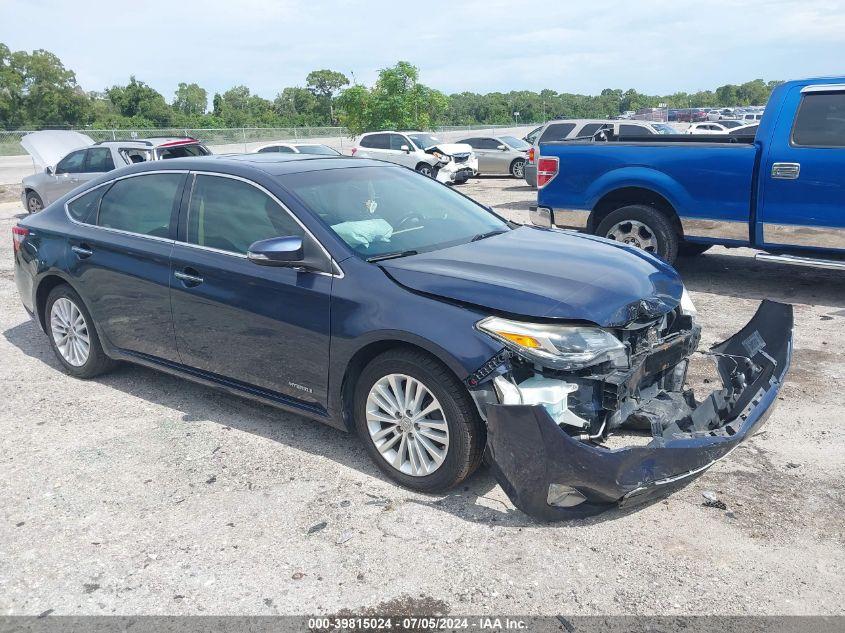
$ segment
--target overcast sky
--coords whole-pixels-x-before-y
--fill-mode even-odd
[[[331,67],[370,86],[380,69],[404,58],[420,68],[422,82],[447,93],[553,89],[559,92],[597,93],[606,86],[655,94],[706,89],[756,78],[783,79],[845,72],[845,0],[519,0],[431,0],[413,2],[403,0],[187,0],[127,2],[104,1],[0,0],[0,40],[13,50],[43,48],[58,55],[87,91],[125,83],[132,73],[171,99],[179,81],[197,82],[212,94],[242,83],[259,95],[272,99],[284,86],[303,85],[309,70]]]

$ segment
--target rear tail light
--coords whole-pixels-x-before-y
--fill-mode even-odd
[[[533,164],[535,160],[535,149],[536,148],[532,147],[528,150],[527,154],[528,156],[528,163]]]
[[[540,157],[538,162],[537,171],[537,182],[538,188],[541,188],[550,182],[558,174],[559,168],[559,159],[556,157]]]
[[[358,150],[358,148],[356,147],[352,147],[351,150],[351,156],[355,156],[355,155]]]
[[[19,226],[12,227],[13,239],[13,252],[18,253],[24,240],[29,234],[29,230],[23,227]]]

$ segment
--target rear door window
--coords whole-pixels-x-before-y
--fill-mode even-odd
[[[138,176],[123,179],[116,182],[103,196],[100,206],[97,222],[99,226],[143,235],[166,238],[170,236],[170,225],[181,189],[184,173],[164,173]]]
[[[641,126],[626,124],[621,124],[619,130],[620,136],[639,136],[646,135],[650,134],[649,130],[645,127]]]
[[[360,144],[362,147],[378,149],[390,149],[390,134],[372,134],[361,138]]]
[[[553,123],[548,125],[539,140],[540,143],[554,141],[565,140],[568,136],[575,128],[575,123]]]
[[[826,147],[845,147],[845,91],[825,93],[809,93],[804,96],[797,112],[793,129],[792,143],[797,146]]]
[[[85,172],[90,173],[103,173],[115,169],[110,148],[93,148],[87,150],[85,168]]]

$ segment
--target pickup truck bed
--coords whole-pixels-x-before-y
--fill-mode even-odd
[[[701,253],[711,245],[751,246],[768,252],[767,259],[845,269],[845,124],[845,78],[819,78],[784,83],[773,92],[754,138],[728,135],[667,135],[566,141],[541,144],[538,162],[538,206],[530,213],[535,224],[582,230],[644,248],[671,262],[679,252]]]

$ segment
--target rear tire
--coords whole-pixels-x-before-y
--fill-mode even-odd
[[[433,178],[435,174],[434,168],[430,165],[424,162],[418,164],[415,169],[419,173],[428,177]]]
[[[601,222],[595,231],[597,235],[625,243],[640,248],[657,256],[670,263],[674,262],[678,252],[680,236],[667,217],[655,208],[645,205],[630,205],[618,209],[607,215]]]
[[[525,167],[526,161],[523,159],[515,159],[512,163],[510,167],[510,171],[511,175],[515,178],[520,179],[524,178],[525,174]]]
[[[84,303],[76,292],[69,285],[63,284],[52,289],[47,298],[44,311],[44,320],[50,344],[56,356],[68,374],[81,379],[93,378],[113,368],[116,362],[104,353],[93,320]]]
[[[29,191],[26,196],[26,205],[28,214],[36,213],[42,210],[44,205],[42,199],[37,193],[33,191]]]
[[[486,441],[486,430],[475,405],[465,388],[448,368],[432,356],[420,350],[397,348],[379,355],[364,368],[357,382],[354,397],[354,418],[357,431],[367,451],[376,464],[390,479],[407,488],[426,493],[443,492],[463,481],[477,468],[481,460]],[[428,408],[432,412],[422,415]],[[392,397],[398,392],[399,398]]]

